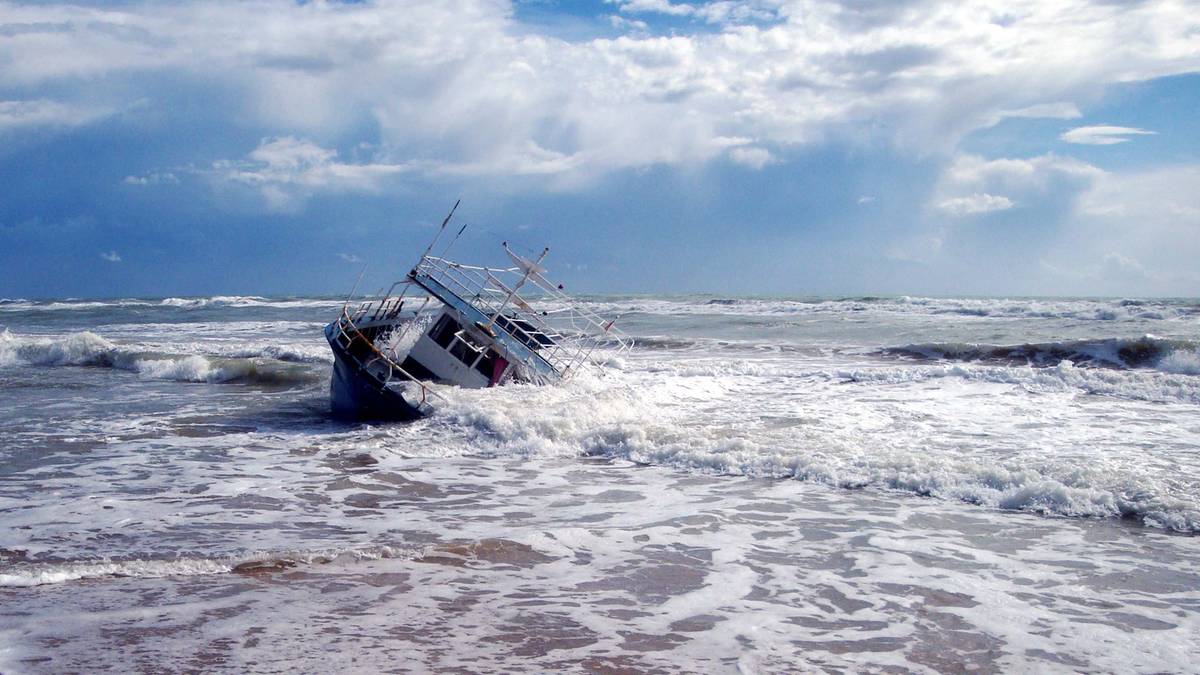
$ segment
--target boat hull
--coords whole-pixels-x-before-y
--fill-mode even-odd
[[[389,421],[410,421],[424,417],[426,412],[406,399],[400,391],[387,387],[372,373],[362,367],[354,357],[343,349],[331,338],[334,328],[332,323],[325,332],[334,356],[334,362],[330,386],[331,411],[334,416],[345,419]]]

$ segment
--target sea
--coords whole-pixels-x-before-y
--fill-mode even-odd
[[[1200,669],[1200,300],[875,297],[793,298],[594,296],[580,300],[635,338],[627,353],[605,348],[564,384],[469,390],[438,386],[434,414],[414,423],[348,423],[329,416],[330,353],[321,330],[342,309],[339,297],[226,297],[0,302],[0,673],[127,672],[585,672],[1172,673]]]

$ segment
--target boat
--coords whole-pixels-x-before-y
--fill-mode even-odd
[[[434,410],[441,386],[484,388],[516,383],[547,385],[563,381],[593,364],[596,349],[624,352],[632,348],[632,340],[617,328],[612,320],[597,315],[567,295],[562,285],[548,281],[543,263],[550,250],[545,247],[534,260],[517,254],[506,241],[501,244],[511,266],[495,267],[465,264],[446,257],[466,225],[439,256],[430,255],[458,207],[457,202],[426,249],[405,277],[374,298],[344,303],[340,315],[323,329],[334,356],[330,388],[331,407],[334,416],[362,420],[412,421],[427,416]]]

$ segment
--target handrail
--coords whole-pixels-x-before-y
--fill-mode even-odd
[[[493,268],[465,264],[425,254],[405,279],[394,283],[383,296],[363,301],[352,312],[347,302],[338,321],[338,329],[347,340],[363,339],[375,356],[368,363],[381,359],[389,368],[387,382],[397,372],[421,388],[421,404],[426,402],[428,395],[444,398],[406,370],[364,335],[355,322],[365,319],[369,322],[391,319],[398,315],[411,285],[415,283],[418,274],[426,275],[491,319],[491,326],[504,331],[530,349],[527,357],[515,359],[535,374],[539,370],[529,359],[543,361],[565,380],[587,362],[597,349],[605,345],[614,346],[618,354],[632,349],[633,340],[614,325],[614,321],[605,319],[590,309],[576,305],[573,299],[538,273],[528,274],[519,267]],[[523,297],[518,293],[523,281],[532,281],[533,296]],[[529,302],[538,303],[548,301],[562,307],[538,311]],[[422,313],[433,296],[426,296],[422,305],[414,314],[414,319]],[[398,284],[406,284],[399,296],[392,295]],[[407,335],[416,323],[404,327],[400,339]]]
[[[377,359],[383,360],[390,368],[399,372],[409,380],[417,384],[421,390],[421,403],[425,403],[428,393],[446,402],[446,398],[429,388],[426,384],[409,373],[375,346],[374,342],[366,338],[355,324],[347,309],[344,306],[342,315],[337,323],[338,327],[342,334],[352,341],[361,338],[376,355]],[[352,336],[347,333],[342,325],[342,319],[356,332],[357,337]]]
[[[498,318],[502,313],[511,319],[518,319],[528,324],[532,331],[511,320],[504,323],[501,328],[526,344],[540,344],[538,355],[564,376],[586,361],[602,341],[616,341],[618,353],[632,348],[632,340],[613,325],[613,320],[606,320],[594,312],[576,305],[571,297],[549,283],[539,273],[521,277],[532,281],[543,297],[564,304],[565,308],[555,311],[556,318],[561,317],[575,335],[576,345],[568,345],[569,338],[560,330],[551,325],[514,290],[518,284],[506,285],[500,275],[522,276],[521,268],[492,268],[462,264],[447,259],[426,255],[419,260],[413,271],[426,274],[489,316]],[[488,294],[503,295],[508,302],[497,304]],[[546,335],[552,343],[546,344],[536,339],[536,334]]]

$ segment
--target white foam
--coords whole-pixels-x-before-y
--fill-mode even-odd
[[[1157,368],[1165,372],[1178,374],[1195,376],[1200,375],[1200,351],[1175,350],[1167,355],[1157,363]]]
[[[6,329],[0,332],[0,365],[10,365],[18,363],[47,366],[66,365],[90,365],[98,363],[111,354],[116,348],[115,344],[89,331],[74,333],[61,338],[25,338],[15,335]]]
[[[1164,402],[1200,403],[1200,380],[1184,375],[1150,371],[1124,371],[1077,367],[1072,361],[1064,360],[1054,368],[973,366],[964,364],[844,369],[828,372],[827,376],[835,379],[841,378],[856,382],[873,382],[893,385],[949,378],[958,378],[974,381],[1017,385],[1030,392],[1082,391],[1091,394],[1111,396],[1143,401]]]
[[[165,298],[159,302],[160,306],[187,309],[194,309],[210,307],[233,307],[238,308],[261,307],[286,308],[315,307],[333,307],[340,303],[335,300],[300,298],[292,298],[275,299],[259,296],[212,296],[208,297],[181,298],[177,297]]]
[[[144,376],[156,379],[172,380],[188,382],[197,382],[220,381],[224,379],[229,379],[221,369],[214,368],[210,362],[203,357],[194,355],[178,359],[141,359],[134,361],[132,369]]]
[[[300,564],[321,564],[339,560],[369,560],[416,557],[424,548],[377,545],[314,551],[261,552],[222,557],[182,557],[166,560],[75,561],[58,563],[25,563],[0,574],[0,587],[24,587],[63,583],[85,579],[113,577],[154,578],[219,574],[230,573],[239,568],[274,565],[284,567]]]
[[[946,318],[957,317],[967,321],[985,319],[1063,319],[1109,323],[1143,320],[1181,320],[1196,317],[1200,309],[1195,304],[1157,300],[1101,300],[1079,299],[934,298],[901,296],[830,299],[707,298],[703,297],[606,299],[590,298],[584,301],[603,316],[633,312],[660,315],[726,315],[791,317],[848,315],[886,317],[927,315]],[[552,310],[558,307],[545,302],[545,308]]]
[[[267,345],[244,347],[236,347],[228,349],[217,347],[218,352],[223,356],[234,358],[268,358],[287,362],[304,363],[333,363],[332,353],[327,345],[321,344],[314,345],[302,344],[271,344]]]
[[[754,363],[742,368],[681,361],[668,368],[655,361],[602,378],[579,378],[563,386],[476,391],[447,389],[433,419],[387,432],[402,441],[394,447],[409,455],[463,455],[481,452],[529,456],[599,455],[708,473],[801,479],[845,487],[874,486],[1005,509],[1061,516],[1130,517],[1178,531],[1200,531],[1200,497],[1170,472],[1181,458],[1167,454],[1162,463],[1122,452],[1127,441],[1113,433],[1081,438],[1090,413],[1073,403],[1081,392],[1112,397],[1106,407],[1122,411],[1130,399],[1191,406],[1200,402],[1200,380],[1154,372],[1080,369],[1065,361],[1058,368],[946,366],[902,366],[773,374],[771,363]],[[1045,430],[1032,437],[1014,422],[1043,415]],[[1094,453],[1094,470],[1080,472],[1077,452]],[[1054,433],[1064,414],[1080,418]],[[981,396],[991,408],[995,417],[980,414]],[[1030,398],[1030,394],[1059,396],[1056,400]],[[1038,452],[1040,443],[1063,445]],[[842,389],[848,381],[860,394]]]
[[[22,364],[41,366],[101,366],[134,372],[146,378],[187,382],[204,382],[255,381],[281,383],[307,381],[316,375],[297,366],[275,363],[271,361],[325,362],[329,359],[317,357],[318,351],[308,347],[265,346],[248,350],[241,346],[232,352],[246,356],[210,357],[198,354],[177,355],[157,352],[148,347],[119,345],[103,337],[87,331],[56,337],[29,338],[15,335],[6,329],[0,332],[0,367]],[[274,354],[275,358],[269,360],[257,354]]]

